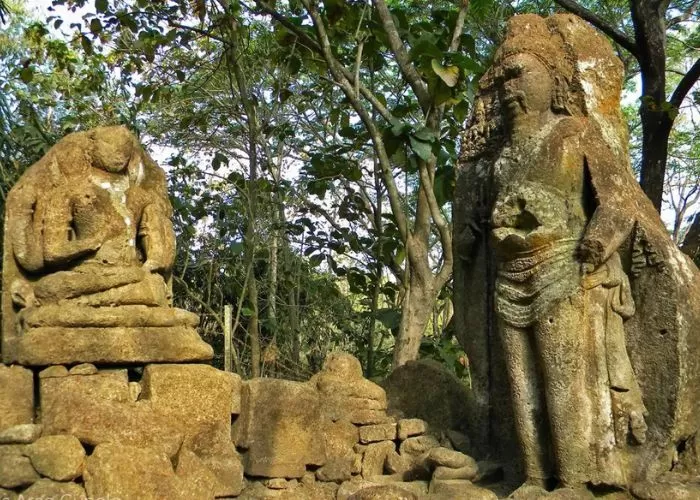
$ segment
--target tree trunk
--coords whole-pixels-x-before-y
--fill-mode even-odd
[[[254,378],[260,376],[260,373],[262,361],[260,335],[259,321],[257,284],[253,268],[251,266],[248,287],[248,300],[252,311],[248,325],[248,332],[251,351],[251,376]]]
[[[682,244],[680,248],[684,253],[688,255],[700,266],[700,213],[695,215],[692,223],[685,236]]]
[[[433,309],[433,303],[435,299],[435,294],[431,287],[415,278],[415,273],[412,273],[402,307],[401,322],[394,350],[393,369],[401,366],[407,362],[418,359],[419,351],[422,338]]]
[[[657,111],[651,108],[655,105],[650,102],[643,102],[640,107],[643,134],[642,143],[642,163],[640,181],[641,187],[652,202],[657,211],[660,212],[663,199],[663,192],[665,177],[668,148],[668,142],[672,124],[668,111]]]

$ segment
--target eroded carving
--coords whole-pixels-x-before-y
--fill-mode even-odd
[[[211,349],[200,340],[194,329],[198,322],[196,315],[172,308],[170,278],[175,252],[175,238],[170,219],[171,213],[164,173],[141,148],[134,136],[124,127],[101,127],[88,132],[71,134],[54,146],[45,157],[29,169],[12,190],[7,200],[4,271],[3,324],[3,356],[5,360],[37,364],[75,362],[176,361],[211,358]],[[76,340],[75,346],[60,346],[70,339]]]
[[[627,344],[644,336],[650,318],[634,307],[637,298],[646,303],[649,289],[636,294],[629,277],[656,280],[675,279],[677,283],[664,282],[664,289],[680,295],[698,287],[697,271],[674,248],[649,202],[640,191],[628,165],[625,128],[618,108],[623,68],[606,41],[575,16],[559,15],[545,19],[527,14],[513,18],[492,66],[482,79],[471,125],[465,135],[455,203],[456,253],[461,257],[455,272],[456,299],[462,307],[456,317],[474,368],[476,422],[482,437],[492,435],[499,397],[493,388],[502,369],[510,387],[508,398],[528,484],[578,486],[589,484],[626,485],[651,462],[649,448],[668,446],[657,441],[647,447],[649,409],[639,380],[650,383],[651,372],[638,362],[651,356],[653,347]],[[681,319],[671,314],[659,320],[677,332],[688,327],[682,322],[697,317],[697,299]],[[664,261],[677,259],[683,279],[669,277]]]

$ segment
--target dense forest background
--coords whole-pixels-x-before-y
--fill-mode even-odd
[[[394,366],[420,356],[434,357],[468,381],[468,360],[453,338],[451,290],[452,254],[451,205],[454,169],[477,83],[499,42],[507,19],[517,13],[577,12],[611,38],[626,68],[625,113],[629,123],[631,160],[645,191],[659,208],[674,240],[696,258],[700,243],[700,141],[697,124],[700,119],[700,9],[698,0],[521,0],[503,1],[481,0],[58,0],[32,1],[0,0],[0,191],[3,199],[21,173],[66,133],[109,124],[124,124],[134,131],[168,173],[179,247],[174,282],[177,305],[202,314],[201,334],[217,349],[217,365],[222,365],[225,304],[232,305],[233,369],[245,377],[265,375],[301,379],[318,370],[327,352],[339,348],[359,356],[368,377],[383,376]]]

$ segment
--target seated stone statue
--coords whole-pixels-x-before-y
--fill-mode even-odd
[[[197,315],[171,307],[170,275],[174,258],[175,238],[170,219],[171,211],[162,170],[143,152],[135,138],[124,127],[104,127],[66,137],[24,175],[10,193],[7,204],[3,304],[3,358],[31,364],[54,362],[113,362],[178,361],[211,358],[211,349],[196,335]],[[62,353],[56,352],[56,336],[72,341]]]

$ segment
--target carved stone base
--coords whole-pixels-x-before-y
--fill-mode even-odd
[[[193,327],[147,327],[80,328],[46,327],[31,328],[18,340],[15,361],[23,365],[38,366],[57,364],[90,363],[108,364],[170,362],[209,361],[213,356],[213,348],[203,341]]]

